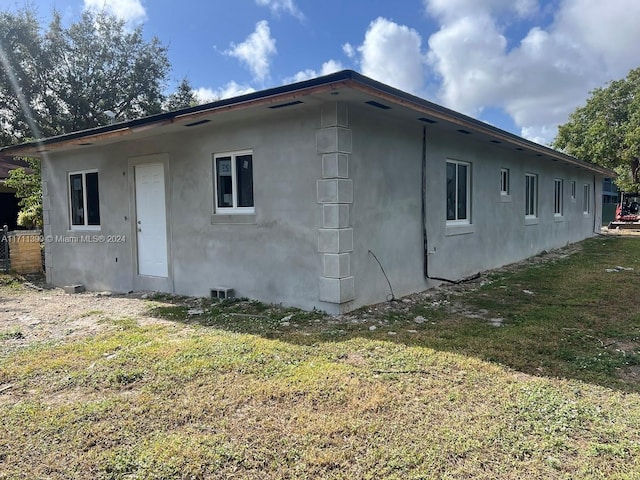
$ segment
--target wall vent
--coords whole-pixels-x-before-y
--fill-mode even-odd
[[[211,288],[211,298],[219,299],[223,299],[232,298],[236,295],[234,295],[234,290],[233,288],[223,287],[219,287],[215,288]]]
[[[460,133],[468,135],[472,133],[471,132],[467,130],[461,129],[456,130]]]
[[[425,117],[421,117],[417,120],[430,124],[438,123],[436,121]]]

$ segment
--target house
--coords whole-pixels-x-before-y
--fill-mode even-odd
[[[10,171],[18,167],[27,167],[26,162],[19,160],[15,160],[11,158],[0,155],[0,228],[7,225],[10,230],[14,230],[17,225],[17,218],[20,208],[18,204],[18,200],[15,195],[15,190],[6,186],[5,181],[9,176]]]
[[[336,313],[392,298],[427,289],[446,279],[456,280],[592,236],[601,222],[602,180],[613,172],[540,145],[348,70],[326,76],[177,111],[5,148],[7,155],[39,155],[42,159],[44,223],[47,280],[56,285],[84,284],[88,289],[121,291],[150,290],[200,296],[224,296],[232,291],[238,296]]]

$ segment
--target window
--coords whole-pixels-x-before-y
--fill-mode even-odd
[[[576,181],[572,181],[571,184],[571,200],[574,201],[576,200]]]
[[[585,214],[589,214],[590,212],[590,185],[588,184],[584,184],[583,189],[583,213]]]
[[[563,215],[563,179],[554,179],[554,215],[559,217]]]
[[[446,164],[446,181],[447,223],[452,224],[470,224],[470,172],[471,164],[464,162],[448,160]]]
[[[509,169],[504,169],[504,168],[500,170],[500,194],[503,196],[507,196],[510,194],[509,175]]]
[[[99,198],[98,175],[98,171],[86,171],[84,172],[73,172],[69,174],[69,189],[71,229],[99,229],[100,225],[100,213]]]
[[[254,213],[253,181],[252,152],[248,151],[214,155],[214,164],[215,178],[214,183],[215,209],[217,213]]]
[[[537,217],[537,206],[538,200],[537,183],[537,175],[533,174],[527,173],[525,177],[525,217],[532,218]]]

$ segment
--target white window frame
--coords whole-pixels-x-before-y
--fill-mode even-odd
[[[455,193],[456,197],[455,201],[456,209],[455,207],[456,219],[447,219],[446,222],[447,226],[462,225],[471,225],[471,208],[472,204],[471,199],[471,180],[472,176],[471,171],[471,163],[457,160],[447,159],[445,165],[452,164],[456,165],[456,178]],[[459,173],[458,166],[465,166],[467,174],[466,177],[466,218],[462,219],[457,218],[458,207],[458,187],[457,189]],[[445,219],[446,217],[446,204],[445,206]],[[445,169],[445,180],[446,178],[446,167]],[[445,190],[446,192],[446,185]],[[446,203],[446,196],[445,201]]]
[[[214,214],[255,214],[255,196],[254,199],[254,205],[250,207],[238,207],[237,163],[236,158],[242,156],[251,155],[252,159],[252,176],[253,174],[253,159],[254,157],[253,150],[238,150],[240,151],[223,152],[213,154],[213,192]],[[218,206],[218,182],[217,159],[227,157],[231,158],[232,197],[232,207]],[[252,177],[252,190],[255,183]]]
[[[68,172],[67,177],[67,185],[68,203],[69,207],[68,211],[69,215],[69,226],[70,230],[101,230],[101,222],[102,218],[100,218],[100,224],[96,225],[88,225],[88,220],[86,176],[88,174],[94,173],[98,174],[98,208],[100,208],[100,203],[99,173],[97,169],[85,170]],[[73,224],[73,214],[72,210],[73,206],[71,190],[71,177],[74,175],[81,175],[82,182],[83,204],[83,217],[84,223],[81,225],[77,225]]]
[[[583,186],[583,214],[588,215],[591,213],[590,190],[590,184],[585,183]]]
[[[533,173],[525,173],[525,219],[534,219],[538,218],[538,175]],[[530,178],[533,182],[533,205],[530,205],[529,198],[530,198],[529,194],[531,186],[530,183]],[[528,208],[531,206],[533,208]]]
[[[500,168],[500,194],[503,196],[510,196],[510,173],[509,169],[505,168]]]
[[[571,201],[575,202],[576,200],[576,181],[574,180],[572,181],[571,182],[571,193],[570,198],[571,196]]]
[[[564,212],[564,206],[563,202],[564,198],[564,183],[563,179],[557,178],[554,181],[554,217],[562,217]]]

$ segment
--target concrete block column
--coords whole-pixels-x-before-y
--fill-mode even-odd
[[[355,282],[350,270],[351,253],[353,249],[353,230],[350,226],[350,207],[353,202],[353,180],[349,178],[349,156],[352,150],[352,133],[348,126],[348,113],[347,106],[339,102],[333,102],[323,106],[321,113],[321,126],[316,135],[317,152],[322,162],[322,178],[317,180],[317,201],[323,208],[323,225],[318,231],[318,251],[322,256],[322,275],[319,282],[319,300],[340,305],[355,299]]]

